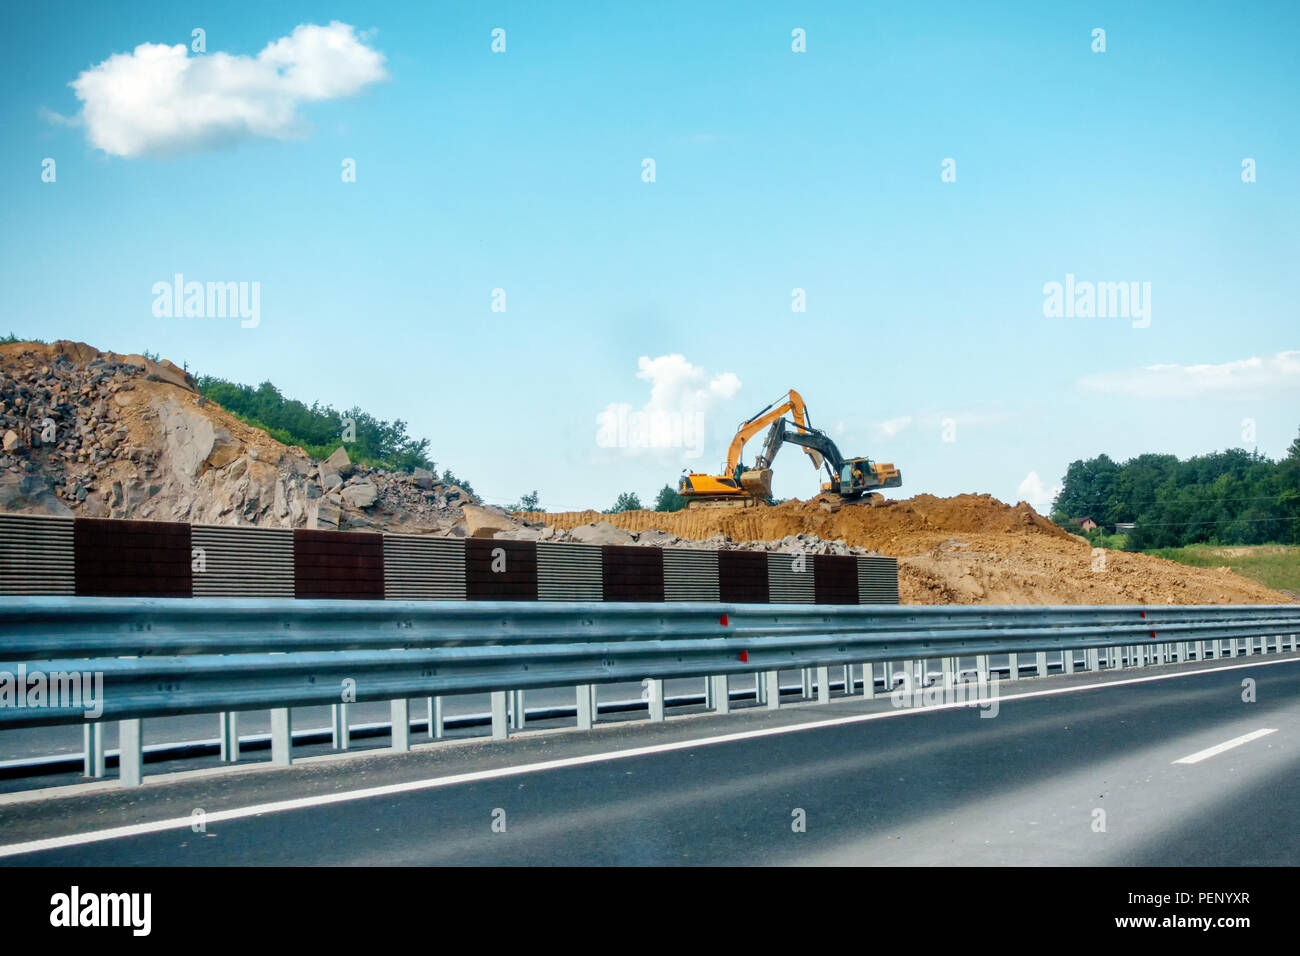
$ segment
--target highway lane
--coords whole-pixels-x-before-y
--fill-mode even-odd
[[[462,781],[433,786],[411,779],[415,754],[392,758],[363,777],[341,776],[310,799],[333,800],[344,785],[395,788],[379,795],[212,823],[202,832],[169,830],[3,858],[0,863],[53,865],[220,864],[928,864],[1294,864],[1300,861],[1300,829],[1289,825],[1289,810],[1300,791],[1300,662],[1291,657],[1178,668],[1174,679],[1144,680],[1153,671],[1120,673],[1111,686],[1039,696],[1045,690],[1083,687],[1098,682],[1094,674],[1003,686],[998,717],[981,718],[977,709],[899,712],[886,702],[844,701],[833,705],[678,720],[656,729],[639,722],[614,729],[616,734],[545,735],[464,751],[458,764],[435,767],[431,779],[463,773]],[[163,801],[170,788],[161,786],[110,813],[88,804],[79,818],[72,800],[64,808],[63,832],[74,833],[145,819],[150,800]],[[13,843],[45,836],[38,807],[0,807],[0,842]],[[281,770],[235,808],[301,795],[304,782]],[[1262,730],[1272,731],[1190,764],[1176,761]],[[516,768],[540,757],[574,762],[522,774]],[[610,760],[600,752],[642,745],[659,749]],[[203,796],[200,787],[164,808],[167,815]],[[1255,680],[1256,703],[1242,702],[1242,679]],[[696,737],[720,734],[732,739],[704,745]]]

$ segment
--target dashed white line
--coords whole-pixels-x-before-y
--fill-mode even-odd
[[[1248,733],[1173,761],[1174,764],[1183,765],[1195,764],[1222,753],[1276,732],[1277,728],[1265,728]]]

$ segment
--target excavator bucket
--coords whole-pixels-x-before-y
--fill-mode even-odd
[[[765,498],[771,496],[772,490],[771,486],[773,471],[769,468],[764,468],[749,471],[745,471],[740,474],[740,483],[742,488],[751,495]]]

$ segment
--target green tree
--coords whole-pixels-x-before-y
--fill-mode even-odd
[[[1125,542],[1128,550],[1145,550],[1199,543],[1231,545],[1300,541],[1300,438],[1296,438],[1281,461],[1272,461],[1255,450],[1231,448],[1181,460],[1171,455],[1144,454],[1118,465],[1106,456],[1070,463],[1053,507],[1053,520],[1066,527],[1072,518],[1091,517],[1102,525],[1133,521],[1136,526]]]
[[[520,500],[514,504],[508,506],[507,510],[514,512],[535,512],[544,513],[545,509],[541,508],[539,504],[539,493],[535,490],[530,493],[522,495]]]
[[[268,380],[255,388],[211,376],[203,376],[197,380],[198,391],[240,419],[266,431],[279,441],[302,448],[315,457],[325,458],[342,444],[353,461],[398,471],[410,471],[417,467],[433,470],[434,463],[428,456],[429,439],[415,439],[407,434],[405,422],[380,420],[356,406],[344,412],[314,402],[310,407],[300,401],[287,398]]]
[[[682,510],[686,504],[686,499],[669,485],[665,484],[658,494],[654,508],[655,512],[674,512]]]
[[[602,512],[608,514],[619,513],[636,510],[642,510],[643,508],[638,496],[633,492],[625,492],[619,494],[613,507]]]

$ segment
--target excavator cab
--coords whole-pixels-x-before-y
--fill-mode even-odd
[[[850,494],[862,485],[860,462],[848,461],[841,466],[840,483],[840,494]]]

